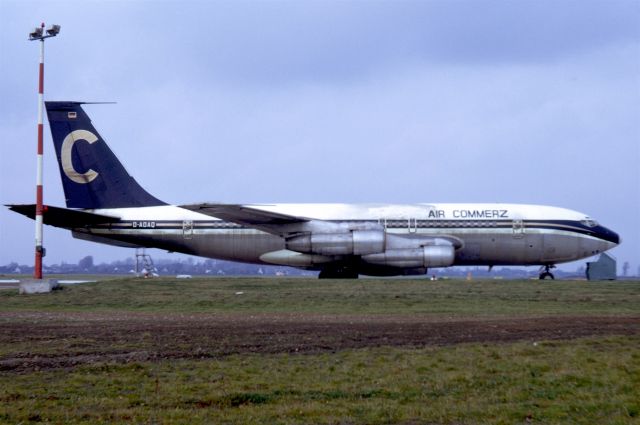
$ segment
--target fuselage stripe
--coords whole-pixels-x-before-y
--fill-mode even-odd
[[[334,220],[335,223],[348,223],[359,224],[366,223],[383,225],[385,229],[392,230],[417,229],[435,229],[445,232],[454,232],[466,229],[488,230],[493,229],[515,229],[516,223],[522,224],[522,232],[539,229],[563,230],[595,237],[599,237],[597,232],[578,221],[558,220],[422,220],[412,221],[402,219],[398,220],[388,220],[382,223],[376,220]],[[220,220],[185,221],[169,220],[129,220],[95,225],[90,227],[96,230],[118,230],[133,229],[141,231],[166,230],[197,231],[202,230],[239,230],[254,229],[253,227]]]

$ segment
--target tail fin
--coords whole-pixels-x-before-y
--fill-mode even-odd
[[[67,207],[91,209],[137,207],[167,205],[143,189],[126,170],[101,137],[82,108],[82,102],[49,102],[45,103],[65,195]]]

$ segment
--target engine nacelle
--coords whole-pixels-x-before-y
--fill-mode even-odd
[[[354,230],[347,233],[315,233],[300,235],[287,239],[286,244],[286,249],[294,251],[304,253],[324,255],[363,255],[379,253],[383,252],[385,248],[385,235],[384,231],[378,230]]]
[[[380,253],[376,253],[362,256],[362,260],[367,263],[392,267],[407,268],[413,268],[424,267],[428,268],[437,267],[445,267],[453,265],[455,256],[455,249],[453,245],[431,245],[419,248],[405,249],[393,249]]]

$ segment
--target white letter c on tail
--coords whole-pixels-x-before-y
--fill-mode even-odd
[[[79,140],[83,140],[90,144],[92,144],[98,140],[97,136],[90,132],[85,130],[75,130],[66,136],[63,142],[61,150],[61,162],[63,170],[66,176],[73,181],[80,184],[84,184],[89,183],[95,179],[98,175],[98,173],[92,169],[82,174],[77,172],[74,168],[72,162],[72,149],[75,142]]]

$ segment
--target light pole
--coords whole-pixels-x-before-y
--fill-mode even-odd
[[[52,25],[47,29],[45,35],[45,25],[43,22],[40,27],[36,27],[29,35],[29,41],[40,40],[39,80],[38,103],[38,125],[37,132],[38,136],[37,149],[37,171],[36,202],[35,221],[36,225],[35,232],[35,256],[34,279],[42,279],[42,259],[46,253],[43,247],[43,100],[44,78],[44,42],[46,38],[55,37],[60,31],[60,25]]]

